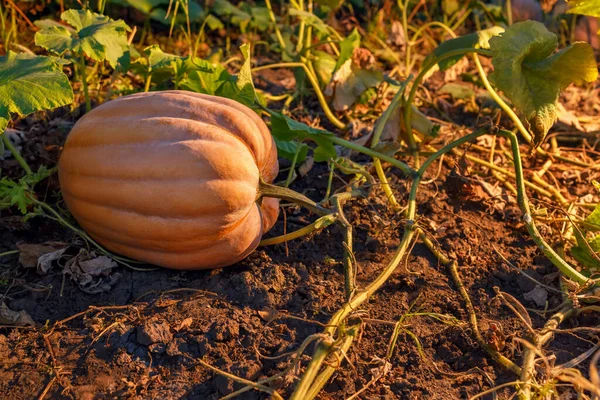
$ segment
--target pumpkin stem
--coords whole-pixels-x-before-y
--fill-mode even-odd
[[[264,182],[261,177],[259,183],[257,200],[267,197],[276,198],[288,201],[303,206],[321,216],[326,215],[331,213],[331,211],[319,205],[307,197],[291,189],[279,186]]]

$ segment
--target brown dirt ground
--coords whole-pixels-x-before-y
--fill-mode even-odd
[[[12,310],[26,310],[38,324],[37,328],[0,328],[0,398],[27,399],[46,393],[47,398],[101,399],[106,398],[173,399],[178,398],[215,399],[242,387],[198,364],[198,359],[246,379],[257,380],[284,370],[290,358],[266,359],[296,349],[308,335],[318,333],[330,315],[342,305],[343,286],[341,229],[333,227],[306,239],[259,250],[233,267],[211,271],[183,272],[160,270],[141,272],[119,267],[120,279],[110,292],[94,295],[86,294],[56,269],[43,277],[20,266],[17,255],[3,258],[4,293]],[[335,374],[319,398],[342,400],[368,383],[386,352],[395,321],[411,310],[455,316],[456,324],[445,324],[424,315],[407,319],[406,328],[420,340],[423,356],[406,330],[399,335],[388,374],[362,394],[360,398],[431,399],[465,398],[511,379],[476,345],[469,330],[464,305],[446,271],[422,244],[416,244],[411,255],[365,306],[362,337],[347,356],[344,368]],[[474,303],[484,334],[493,323],[506,335],[506,352],[519,359],[519,348],[510,338],[524,334],[515,316],[495,300],[494,287],[513,295],[529,308],[537,307],[522,296],[536,286],[500,260],[492,245],[516,265],[547,284],[557,286],[555,270],[531,241],[520,221],[520,211],[511,203],[502,213],[490,211],[489,204],[456,195],[454,177],[445,171],[437,181],[423,187],[419,196],[421,223],[430,230],[443,249],[458,260],[461,274]],[[391,257],[403,229],[403,220],[388,212],[376,190],[369,198],[356,200],[346,207],[347,217],[355,226],[356,258],[359,264],[358,285],[371,281]],[[22,225],[14,216],[6,215],[2,217],[0,252],[14,247],[16,243],[39,243],[51,240],[72,241],[72,234],[52,222],[36,218]],[[556,364],[568,361],[590,348],[588,338],[560,334],[547,350],[556,355]],[[318,165],[294,187],[317,200],[324,195],[327,167]],[[285,209],[288,230],[296,229],[315,217],[293,207]],[[66,133],[49,129],[23,151],[33,146],[38,158],[48,144],[41,141],[55,137],[58,143]],[[283,395],[289,394],[299,373],[295,370],[275,384]],[[408,181],[402,176],[391,177],[397,193],[406,194]],[[562,302],[559,296],[549,293],[549,309]],[[250,391],[240,398],[265,398],[262,394]],[[569,321],[566,326],[586,324],[585,318]],[[546,320],[533,314],[534,325],[540,327]],[[55,191],[57,182],[48,182],[47,193]],[[283,233],[281,217],[273,233]],[[50,159],[56,155],[50,146]]]
[[[289,365],[290,357],[272,358],[298,348],[305,338],[322,330],[322,326],[343,303],[342,232],[335,225],[311,237],[268,248],[262,248],[232,267],[210,271],[180,272],[160,269],[144,273],[119,266],[120,278],[110,292],[93,295],[85,294],[56,267],[44,276],[20,266],[17,255],[0,258],[0,290],[11,310],[25,310],[38,325],[34,328],[0,327],[0,398],[13,400],[43,397],[57,399],[216,399],[243,387],[199,364],[199,359],[230,373],[254,381],[277,374]],[[427,316],[409,317],[397,340],[389,372],[359,396],[363,399],[464,399],[515,378],[495,364],[474,341],[463,302],[447,272],[423,244],[416,243],[410,255],[361,311],[364,322],[361,337],[320,395],[321,399],[345,399],[370,382],[385,356],[396,320],[410,312],[445,314],[457,318],[452,325]],[[517,298],[526,308],[539,308],[523,296],[536,286],[500,259],[494,247],[512,263],[547,285],[558,287],[557,272],[529,238],[516,205],[510,202],[503,211],[495,211],[490,200],[466,197],[449,168],[458,160],[448,156],[439,178],[421,188],[419,196],[419,222],[459,264],[459,270],[476,310],[482,332],[486,335],[499,329],[503,335],[504,353],[520,364],[521,347],[513,339],[525,335],[518,318],[495,298],[495,287]],[[367,198],[351,201],[345,210],[355,229],[355,256],[359,266],[358,286],[367,284],[383,269],[399,243],[404,224],[400,216],[389,212],[378,189]],[[21,121],[18,127],[29,133],[22,152],[33,167],[54,164],[75,115],[60,117],[33,116]],[[17,243],[74,242],[73,234],[54,222],[37,218],[23,223],[18,215],[0,213],[0,252],[14,249]],[[593,339],[585,335],[560,334],[546,347],[558,366],[588,350]],[[326,166],[318,165],[291,187],[317,200],[323,198],[328,172]],[[285,208],[287,231],[298,229],[315,217],[295,207]],[[591,175],[559,182],[574,196],[588,193]],[[300,367],[272,385],[285,397],[290,394],[301,372]],[[409,181],[393,172],[391,182],[400,200],[406,201]],[[59,187],[54,177],[38,187],[39,196],[54,200]],[[598,324],[593,319],[584,316],[565,322],[564,327]],[[17,164],[7,159],[2,166],[9,176],[19,176]],[[549,310],[562,303],[559,295],[548,292]],[[530,313],[535,327],[541,327],[549,316]],[[238,398],[248,399],[267,398],[262,394],[251,390]],[[280,217],[272,235],[283,233],[284,219]],[[300,365],[305,367],[315,347],[310,345]],[[526,167],[540,167],[541,161],[527,158]],[[470,114],[462,122],[472,126],[477,116]],[[498,398],[509,398],[511,390],[498,391]],[[577,367],[587,376],[586,361]],[[566,388],[562,398],[571,398],[572,392]],[[283,76],[273,75],[271,80],[280,81]],[[336,177],[336,188],[345,183]]]

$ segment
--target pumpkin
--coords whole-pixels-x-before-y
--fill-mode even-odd
[[[278,215],[278,199],[261,197],[258,189],[261,182],[272,182],[278,172],[277,153],[273,138],[263,120],[248,107],[229,99],[183,91],[166,91],[134,94],[110,101],[94,109],[79,120],[68,136],[59,161],[59,178],[65,203],[74,217],[93,239],[111,251],[134,259],[173,269],[205,269],[230,265],[244,258],[257,247],[262,235],[274,225]]]

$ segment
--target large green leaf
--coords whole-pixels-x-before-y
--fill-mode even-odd
[[[63,106],[73,102],[73,93],[67,76],[63,73],[62,66],[49,57],[37,56],[24,53],[16,53],[8,51],[8,55],[0,58],[0,132],[4,131],[9,120],[11,112],[21,115],[26,115],[38,111]]]
[[[195,69],[188,71],[187,77],[181,81],[181,87],[187,90],[206,94],[215,95],[221,86],[226,82],[235,79],[227,71],[226,69],[219,64],[212,64],[206,60],[198,59],[194,59]]]
[[[539,145],[557,118],[557,109],[556,102],[561,91],[573,82],[578,84],[595,81],[599,77],[593,50],[589,44],[582,42],[577,42],[554,54],[559,42],[556,35],[548,31],[543,24],[535,21],[524,21],[511,26],[502,35],[490,38],[490,46],[493,56],[494,71],[489,78],[513,103],[526,126],[532,131],[534,138],[534,145]]]
[[[425,58],[424,65],[447,54],[457,50],[475,48],[489,49],[489,39],[503,32],[505,29],[499,26],[495,26],[490,28],[448,40],[440,43],[436,49]],[[438,62],[440,70],[443,71],[449,68],[458,62],[466,54],[462,54],[450,57]]]
[[[567,2],[570,7],[567,13],[574,14],[580,14],[600,18],[600,0],[572,0]]]
[[[92,59],[99,61],[107,60],[113,68],[117,66],[119,59],[127,54],[129,47],[126,34],[131,29],[121,20],[115,21],[103,15],[94,13],[88,10],[68,10],[61,14],[61,19],[75,28],[75,33],[62,26],[48,26],[35,34],[35,43],[44,48],[59,55],[69,50],[77,54],[82,52]]]
[[[271,113],[271,121],[272,133],[276,140],[283,142],[287,142],[309,140],[316,142],[318,145],[314,152],[314,159],[318,162],[326,161],[337,156],[334,146],[327,136],[334,136],[331,132],[310,127],[307,125],[292,119],[280,113]]]

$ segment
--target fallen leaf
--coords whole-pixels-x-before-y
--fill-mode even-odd
[[[92,294],[109,291],[114,283],[115,284],[122,275],[118,273],[111,273],[113,268],[117,267],[117,263],[107,256],[98,256],[93,252],[89,252],[85,249],[81,249],[79,253],[65,264],[63,273],[70,275],[72,280],[77,282],[81,290],[87,293]]]
[[[577,130],[581,131],[585,131],[576,115],[566,109],[562,103],[558,102],[557,105],[557,109],[558,121],[568,126],[574,126]]]
[[[4,302],[0,302],[0,325],[26,326],[30,325],[35,327],[35,323],[31,317],[26,311],[22,310],[17,312],[10,309]]]
[[[190,327],[193,322],[193,318],[189,317],[181,321],[179,324],[175,329],[176,332],[179,332]]]
[[[298,172],[302,178],[303,177],[306,176],[314,166],[314,157],[310,156],[308,156],[305,160],[298,168]]]
[[[402,48],[406,45],[406,41],[404,29],[400,21],[392,21],[391,29],[391,33],[388,39],[391,44],[398,46]]]
[[[44,244],[18,244],[17,247],[20,252],[19,257],[19,261],[25,268],[37,268],[39,273],[46,273],[51,267],[52,261],[58,260],[66,250],[68,246],[64,243],[58,242],[48,242]]]
[[[257,311],[259,315],[264,321],[268,322],[272,321],[278,317],[279,313],[278,311],[268,307],[267,307],[262,310]]]
[[[536,287],[531,291],[523,295],[524,299],[528,301],[532,301],[539,307],[544,307],[546,304],[548,298],[548,294],[547,290],[537,284]]]
[[[368,50],[360,48],[355,48],[352,54],[352,57],[344,62],[335,72],[330,82],[325,91],[325,95],[333,97],[333,106],[336,111],[343,111],[348,109],[367,89],[378,86],[383,80],[382,72],[375,68],[375,60],[372,54]]]

